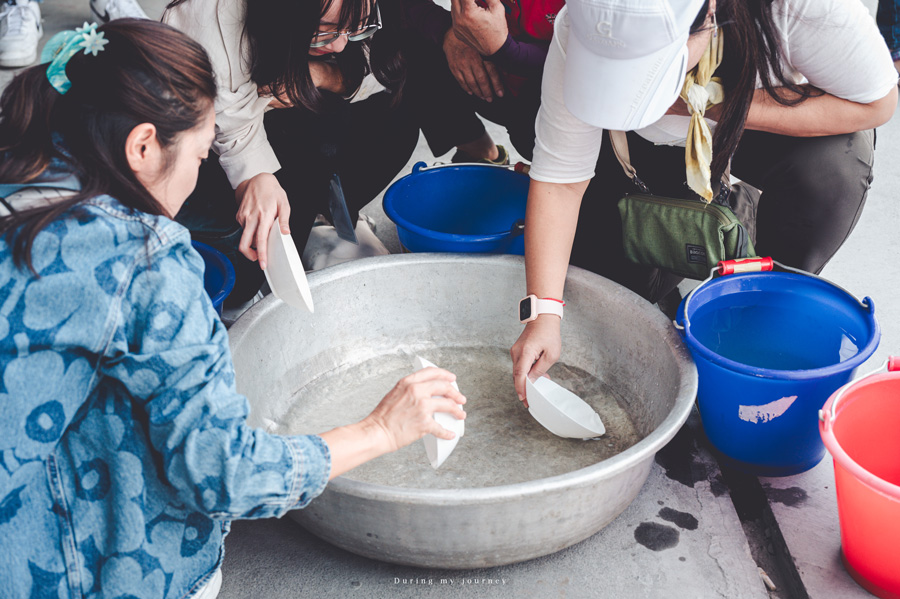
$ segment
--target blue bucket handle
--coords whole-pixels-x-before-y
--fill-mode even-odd
[[[521,172],[516,170],[515,165],[510,164],[506,165],[477,162],[459,163],[436,163],[429,167],[425,161],[419,161],[413,165],[411,173],[416,174],[421,172],[445,168],[468,166],[473,166],[491,168],[498,168],[506,170],[511,170],[515,172]]]
[[[874,304],[871,298],[867,297],[861,300],[840,286],[813,273],[787,266],[769,257],[760,257],[735,260],[721,261],[715,267],[711,268],[709,276],[690,292],[685,301],[683,312],[684,326],[673,320],[674,327],[685,332],[690,326],[688,311],[689,304],[697,290],[710,281],[716,273],[722,276],[736,273],[769,271],[773,270],[773,265],[777,265],[781,269],[817,279],[841,291],[847,295],[854,298],[864,309],[874,313]]]

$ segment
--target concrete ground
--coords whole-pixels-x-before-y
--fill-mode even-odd
[[[831,458],[801,476],[772,479],[749,478],[720,467],[710,454],[695,415],[670,446],[658,454],[643,492],[623,514],[597,535],[563,551],[525,563],[478,571],[454,572],[404,568],[355,556],[317,539],[288,519],[237,522],[226,544],[227,554],[221,598],[351,597],[493,597],[504,599],[531,597],[595,598],[600,597],[801,597],[844,598],[869,596],[849,578],[839,561],[840,542]],[[857,296],[873,297],[882,333],[881,346],[859,372],[875,368],[890,354],[900,354],[900,241],[896,231],[900,216],[900,115],[878,130],[875,177],[866,208],[853,234],[822,274]],[[77,26],[89,18],[88,0],[49,0],[43,5],[46,39],[60,29]],[[378,235],[393,252],[399,249],[394,228],[384,215],[378,198],[364,210],[378,222]],[[142,0],[150,17],[160,16],[165,0]],[[417,160],[436,161],[421,143],[402,176]],[[778,590],[767,590],[757,569],[759,565],[775,581]],[[491,125],[490,130],[499,141],[506,137],[502,130]],[[666,533],[649,540],[639,530]],[[0,87],[14,74],[0,70]],[[663,538],[676,538],[674,545],[659,542]],[[865,0],[873,12],[876,0]]]

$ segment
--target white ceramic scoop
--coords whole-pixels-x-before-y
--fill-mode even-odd
[[[526,397],[531,415],[549,431],[561,437],[585,439],[600,436],[605,433],[605,427],[597,413],[577,395],[545,377],[541,377],[535,383],[526,378]]]
[[[435,421],[442,427],[455,433],[455,437],[450,440],[444,440],[429,434],[423,438],[427,456],[433,468],[438,469],[454,450],[459,440],[464,434],[464,421],[448,413],[436,412],[434,416]],[[423,358],[416,356],[415,361],[416,371],[429,367],[436,367],[436,365]],[[458,391],[459,389],[457,383],[453,381],[452,386]]]
[[[301,309],[307,309],[311,314],[314,310],[313,301],[302,262],[291,236],[281,233],[277,218],[270,229],[267,245],[268,255],[268,267],[264,270],[267,281],[275,296],[288,304]]]

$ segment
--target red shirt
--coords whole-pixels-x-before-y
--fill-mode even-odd
[[[564,5],[564,0],[502,0],[507,12],[507,21],[510,34],[517,41],[527,41],[531,40],[549,42],[552,36],[555,18]]]

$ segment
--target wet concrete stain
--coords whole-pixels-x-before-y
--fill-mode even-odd
[[[696,530],[698,527],[698,521],[696,517],[689,513],[683,512],[666,507],[660,510],[658,514],[660,518],[676,525],[680,528],[687,530]]]
[[[693,489],[695,483],[708,479],[708,469],[706,464],[698,460],[698,451],[696,443],[688,427],[683,427],[667,445],[656,454],[655,460],[664,470],[667,477]]]
[[[652,522],[643,522],[634,530],[634,536],[637,542],[649,549],[657,552],[672,548],[678,545],[680,534],[678,530],[669,526]]]
[[[774,488],[767,484],[765,487],[765,493],[769,499],[790,507],[797,507],[804,504],[808,500],[808,495],[806,491],[799,487],[792,487],[784,489]]]

